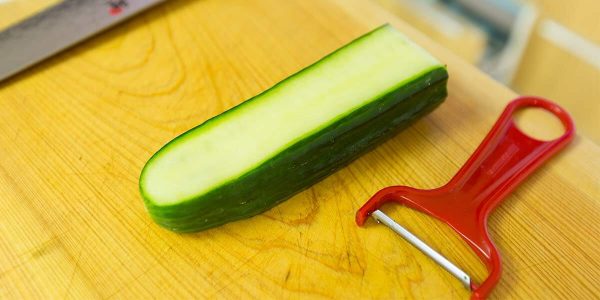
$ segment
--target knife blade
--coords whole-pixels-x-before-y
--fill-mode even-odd
[[[0,32],[0,81],[5,79],[69,47],[136,14],[166,0],[65,0],[56,5],[51,7]]]

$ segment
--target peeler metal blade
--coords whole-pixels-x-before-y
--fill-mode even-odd
[[[465,287],[470,290],[471,284],[471,280],[469,275],[447,259],[405,228],[396,222],[380,210],[375,210],[371,215],[376,221],[385,225],[401,236],[407,241],[440,265],[451,274],[462,282]]]

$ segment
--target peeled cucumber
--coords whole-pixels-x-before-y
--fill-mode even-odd
[[[445,99],[448,74],[444,65],[389,25],[384,25],[364,35],[261,93],[187,131],[166,144],[148,160],[140,176],[139,188],[149,214],[159,225],[178,232],[189,232],[203,230],[236,220],[250,217],[265,211],[331,174],[433,109]]]

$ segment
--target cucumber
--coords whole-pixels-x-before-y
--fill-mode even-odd
[[[436,107],[446,96],[446,84],[448,76],[445,66],[390,26],[385,25],[366,34],[256,96],[180,135],[165,145],[148,160],[141,174],[139,188],[149,214],[159,225],[178,232],[189,232],[202,230],[261,213],[326,177]]]

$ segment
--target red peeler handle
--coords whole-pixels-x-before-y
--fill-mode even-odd
[[[395,201],[436,217],[448,224],[459,233],[486,264],[489,272],[488,278],[480,285],[470,283],[474,298],[486,298],[500,278],[501,268],[500,256],[487,231],[487,218],[492,209],[522,181],[539,166],[571,141],[575,131],[573,122],[568,113],[556,104],[538,97],[520,97],[509,103],[491,130],[470,158],[452,179],[443,187],[427,191],[399,186],[385,188],[372,197],[357,213],[357,224],[362,225],[368,216],[385,202]],[[561,120],[566,130],[562,136],[550,141],[542,141],[529,137],[518,129],[513,120],[513,115],[517,110],[526,107],[539,107],[552,113]]]
[[[574,132],[574,125],[568,113],[556,104],[537,97],[520,97],[509,103],[491,130],[470,158],[448,184],[444,188],[446,192],[459,193],[462,198],[468,195],[468,199],[473,199],[472,204],[483,202],[488,211],[492,208],[505,196],[511,191],[525,178],[550,157],[561,149],[572,140]],[[554,114],[562,123],[565,128],[565,134],[551,141],[543,141],[532,138],[520,131],[513,120],[513,116],[516,111],[528,107],[536,107],[544,109]]]
[[[453,198],[442,207],[447,211],[439,211],[439,216],[448,221],[461,234],[484,261],[491,275],[478,287],[473,285],[473,298],[486,297],[499,280],[501,269],[500,256],[487,231],[487,218],[492,209],[513,190],[530,174],[550,157],[561,149],[572,140],[575,131],[573,122],[568,113],[556,104],[537,97],[521,97],[509,103],[489,133],[471,157],[448,184],[438,191]],[[519,130],[513,119],[514,114],[518,109],[526,107],[537,107],[547,110],[559,118],[565,128],[565,133],[556,139],[549,141],[541,141],[530,137]],[[470,216],[475,222],[463,219]]]

